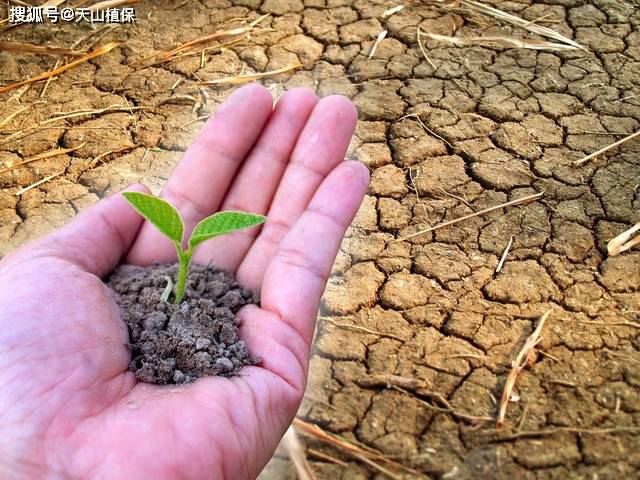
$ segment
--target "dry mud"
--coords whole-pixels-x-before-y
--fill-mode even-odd
[[[319,320],[308,391],[299,416],[345,438],[364,444],[422,473],[419,478],[631,478],[640,467],[640,344],[638,333],[640,250],[607,259],[606,242],[639,220],[640,142],[633,141],[577,168],[571,162],[640,128],[640,10],[635,2],[618,0],[566,0],[490,2],[505,11],[556,30],[586,46],[586,51],[541,51],[475,46],[457,47],[425,39],[426,61],[416,41],[416,28],[443,35],[523,35],[522,30],[500,27],[494,19],[463,11],[441,2],[405,2],[404,10],[384,18],[384,11],[402,2],[334,0],[245,0],[232,2],[205,1],[137,3],[138,24],[100,33],[101,41],[124,40],[123,46],[65,73],[50,84],[41,99],[42,84],[2,95],[0,120],[29,106],[1,128],[0,168],[57,147],[85,146],[67,155],[42,160],[0,176],[0,254],[64,223],[86,205],[132,181],[144,181],[156,192],[207,116],[231,92],[227,88],[194,90],[196,81],[279,68],[300,60],[303,69],[264,80],[276,95],[297,85],[312,88],[322,95],[345,94],[357,104],[361,118],[349,153],[372,168],[371,188],[338,257]],[[271,12],[262,25],[272,28],[200,59],[197,55],[150,68],[129,64],[137,58],[213,31],[231,19],[256,17]],[[497,406],[510,365],[540,316],[551,307],[535,365],[519,375],[503,432],[495,431]],[[308,454],[318,479],[384,479],[384,475],[341,451],[308,439],[308,446],[337,460]],[[88,25],[64,25],[56,29],[28,25],[3,32],[3,39],[70,45],[89,32]],[[4,85],[53,68],[56,57],[0,53],[0,80]],[[488,214],[407,241],[388,243],[416,230],[543,190],[541,201]],[[114,105],[132,108],[49,123],[21,139],[20,130],[57,114]],[[296,477],[283,451],[278,453],[262,475],[264,479]],[[15,190],[62,171],[60,176],[17,197]],[[502,271],[494,275],[499,259],[511,236],[514,242]],[[389,33],[372,58],[367,58],[376,37],[385,28]]]

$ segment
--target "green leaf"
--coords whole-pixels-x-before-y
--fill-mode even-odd
[[[167,202],[159,198],[154,196],[136,192],[124,192],[123,195],[126,199],[142,216],[156,227],[161,232],[175,242],[181,243],[183,235],[184,228],[182,220],[177,210]]]
[[[189,248],[192,248],[201,243],[213,237],[264,223],[267,220],[265,216],[234,211],[219,212],[203,220],[195,227],[189,240]]]

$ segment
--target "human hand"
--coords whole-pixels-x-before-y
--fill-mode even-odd
[[[145,224],[119,193],[92,206],[65,227],[6,256],[0,263],[0,475],[4,478],[190,478],[254,478],[269,459],[294,416],[304,392],[310,348],[320,298],[344,232],[357,210],[367,187],[368,173],[363,165],[343,159],[356,122],[356,109],[343,97],[328,97],[319,101],[310,91],[299,89],[288,91],[273,109],[270,92],[259,85],[250,85],[233,94],[209,120],[166,184],[162,196],[176,206],[185,220],[187,236],[197,221],[218,210],[241,210],[268,215],[268,221],[263,227],[209,240],[196,251],[195,262],[213,263],[234,273],[241,283],[260,292],[261,306],[249,305],[239,311],[240,334],[252,354],[263,358],[260,367],[246,367],[237,378],[207,377],[187,386],[156,386],[137,382],[128,368],[127,331],[108,288],[100,281],[121,262],[145,265],[158,261],[175,261],[175,248],[150,225]],[[142,185],[130,189],[147,192]]]

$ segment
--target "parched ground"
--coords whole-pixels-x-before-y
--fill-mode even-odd
[[[566,0],[489,2],[505,11],[553,29],[580,43],[586,50],[543,51],[474,45],[458,46],[423,38],[426,60],[417,43],[416,29],[441,35],[527,38],[528,34],[451,2],[413,1],[388,17],[383,12],[403,2],[344,0],[245,0],[232,2],[203,0],[179,2],[143,1],[136,5],[138,24],[92,31],[88,25],[26,26],[0,31],[0,39],[86,48],[122,39],[120,47],[66,72],[46,87],[42,83],[0,95],[0,170],[57,148],[77,149],[0,173],[0,255],[63,223],[87,205],[130,182],[142,180],[157,191],[206,118],[229,93],[229,87],[197,88],[198,81],[272,70],[301,62],[302,69],[264,79],[275,95],[295,86],[307,86],[322,95],[338,93],[351,97],[359,108],[361,119],[349,153],[372,168],[371,188],[338,258],[325,297],[311,367],[311,377],[300,417],[346,440],[369,447],[417,472],[405,478],[633,478],[640,469],[640,250],[607,259],[606,242],[640,220],[640,142],[632,141],[578,167],[572,162],[639,129],[640,114],[640,7],[631,0]],[[270,12],[258,26],[267,28],[226,46],[158,65],[132,62],[221,28],[231,28]],[[389,476],[340,449],[307,437],[308,457],[318,479],[369,479]],[[498,404],[511,363],[544,312],[550,309],[535,362],[518,376],[502,432],[495,429]],[[0,84],[9,84],[53,68],[58,57],[0,52]],[[405,241],[393,241],[427,227],[542,191],[541,200],[476,217]],[[281,450],[263,473],[264,479],[295,478],[295,471]],[[501,272],[494,271],[511,237],[513,242]],[[56,173],[52,179],[18,196],[15,192]],[[389,32],[369,59],[374,40],[383,29]],[[404,471],[387,467],[399,479]]]

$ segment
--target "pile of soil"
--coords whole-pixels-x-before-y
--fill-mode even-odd
[[[128,327],[132,352],[132,358],[129,367],[139,381],[158,384],[173,384],[190,383],[203,376],[218,375],[229,377],[237,375],[244,365],[257,365],[260,359],[251,356],[245,343],[238,339],[238,323],[235,315],[242,306],[259,302],[254,292],[240,285],[230,273],[212,266],[193,265],[190,271],[184,299],[179,305],[162,301],[161,296],[167,284],[167,277],[176,279],[178,264],[157,264],[150,267],[123,265],[117,268],[108,280],[108,284],[116,293],[116,300],[122,310],[122,318]]]

